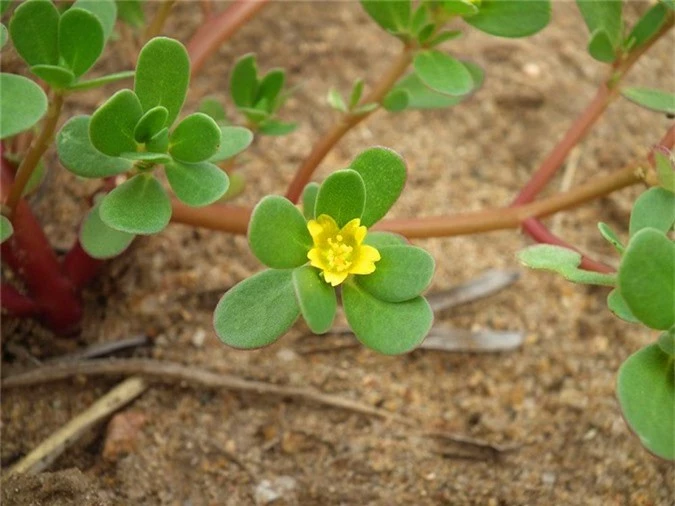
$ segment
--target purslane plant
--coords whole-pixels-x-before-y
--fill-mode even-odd
[[[555,245],[539,245],[530,247],[520,252],[519,259],[530,268],[551,270],[574,282],[613,287],[607,298],[608,308],[618,317],[627,322],[640,325],[661,332],[656,341],[631,355],[620,368],[617,383],[617,393],[625,418],[647,449],[662,458],[675,460],[675,241],[670,235],[675,229],[675,168],[670,157],[657,151],[655,160],[660,186],[647,190],[636,200],[630,218],[628,243],[624,243],[608,225],[600,222],[599,231],[622,257],[616,274],[593,273],[579,268],[581,254]]]
[[[384,148],[371,148],[357,156],[348,168],[334,172],[320,185],[310,183],[303,192],[302,212],[285,197],[267,196],[254,208],[248,233],[249,245],[258,259],[269,268],[241,282],[224,295],[214,312],[214,325],[218,335],[225,344],[240,348],[255,348],[271,344],[287,331],[301,315],[313,333],[321,334],[330,330],[337,311],[336,287],[340,288],[345,315],[355,335],[365,346],[385,354],[405,353],[418,346],[431,328],[433,317],[431,309],[421,294],[430,283],[434,269],[434,259],[422,249],[408,244],[403,237],[384,232],[368,232],[369,228],[382,218],[399,197],[406,179],[406,165],[397,154]]]

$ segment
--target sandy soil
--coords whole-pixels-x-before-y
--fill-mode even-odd
[[[329,505],[536,505],[667,505],[675,498],[675,469],[645,453],[623,423],[614,394],[615,374],[622,360],[654,336],[614,319],[604,307],[605,290],[572,286],[551,275],[525,271],[519,284],[498,295],[440,316],[441,323],[464,328],[516,329],[527,333],[526,345],[517,352],[487,355],[415,352],[403,357],[384,357],[359,347],[307,355],[300,344],[306,329],[301,323],[275,345],[261,351],[243,352],[223,347],[211,330],[211,312],[221,292],[261,267],[247,249],[245,238],[173,225],[164,234],[137,242],[131,253],[111,263],[86,294],[87,315],[80,340],[57,338],[37,326],[3,318],[4,374],[28,366],[7,344],[19,345],[41,360],[86,344],[145,334],[153,337],[152,357],[283,385],[311,387],[393,411],[419,422],[420,429],[444,430],[515,448],[498,460],[467,460],[441,454],[439,445],[395,424],[293,400],[172,386],[155,386],[124,411],[145,420],[129,453],[104,460],[105,427],[99,427],[61,457],[46,475],[10,481],[2,487],[3,504],[254,505],[263,480],[289,485],[276,504]],[[422,216],[507,204],[593,94],[605,71],[584,52],[588,36],[572,3],[555,2],[553,24],[528,40],[497,40],[473,31],[446,48],[487,68],[486,85],[471,100],[448,111],[378,114],[349,134],[323,163],[318,178],[342,167],[360,151],[375,144],[397,149],[409,163],[409,184],[391,216]],[[244,167],[248,190],[236,202],[252,205],[266,193],[281,193],[314,141],[335,119],[324,98],[332,85],[346,93],[356,77],[374,81],[398,50],[398,43],[376,28],[354,3],[275,2],[223,47],[195,82],[187,109],[193,110],[202,95],[226,97],[229,67],[235,57],[254,50],[263,69],[283,65],[298,90],[283,113],[286,119],[299,121],[300,129],[286,138],[261,138],[247,153]],[[8,466],[114,385],[115,379],[76,380],[3,392],[1,464]],[[662,134],[672,121],[619,100],[577,150],[574,183],[619,168],[641,156]],[[514,230],[486,235],[417,241],[436,257],[438,268],[431,290],[451,287],[489,269],[515,267],[514,254],[529,242]],[[584,250],[611,263],[611,252],[595,229],[600,219],[625,233],[631,202],[639,189],[631,189],[553,219],[554,230]],[[35,206],[54,243],[65,248],[72,240],[83,197],[93,188],[56,169]],[[629,83],[673,89],[672,35],[651,51],[630,75]],[[198,21],[197,6],[180,5],[165,32],[186,40]],[[103,97],[91,91],[69,101],[71,112],[90,112]],[[104,65],[119,67],[124,58],[116,45]],[[632,2],[627,9],[633,14],[644,7]]]

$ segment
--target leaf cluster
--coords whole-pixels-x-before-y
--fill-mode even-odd
[[[661,186],[648,189],[635,201],[630,218],[627,244],[605,223],[599,223],[600,234],[622,255],[617,274],[602,274],[580,269],[581,255],[577,252],[556,246],[540,245],[527,248],[519,253],[520,260],[530,268],[551,270],[574,282],[609,286],[613,287],[607,298],[608,307],[616,316],[630,323],[636,323],[661,332],[658,342],[644,348],[633,355],[622,365],[619,373],[617,391],[626,420],[650,451],[664,458],[675,460],[675,372],[673,366],[675,362],[675,241],[672,237],[675,221],[675,180],[672,160],[661,153],[654,153]]]
[[[229,188],[229,177],[215,164],[235,155],[247,147],[253,138],[251,132],[241,127],[220,126],[205,113],[193,113],[176,122],[185,100],[189,83],[190,64],[186,49],[176,40],[159,37],[148,42],[139,54],[135,75],[134,89],[124,89],[115,93],[90,116],[76,116],[67,122],[57,135],[57,151],[62,164],[77,176],[88,178],[105,178],[127,173],[130,177],[101,199],[100,203],[87,216],[80,235],[84,248],[93,256],[100,258],[114,256],[126,248],[135,235],[156,233],[166,228],[171,216],[171,204],[169,196],[155,174],[155,167],[163,166],[169,184],[178,199],[190,206],[204,206],[219,200]]]
[[[341,227],[357,217],[365,227],[370,227],[383,217],[399,197],[406,179],[405,163],[397,154],[384,148],[371,148],[357,156],[347,169],[335,172],[321,184],[311,183],[304,190],[302,212],[287,199],[277,196],[266,196],[255,208],[250,221],[248,237],[251,249],[258,259],[269,268],[241,282],[224,295],[214,312],[214,325],[219,338],[227,344],[239,348],[255,348],[271,344],[289,329],[301,314],[312,332],[325,334],[331,327],[337,311],[338,292],[323,278],[320,270],[308,264],[308,253],[314,244],[308,229],[308,220],[327,214]],[[433,258],[423,250],[408,244],[401,236],[383,232],[369,232],[364,243],[376,248],[381,256],[373,273],[366,275],[350,275],[341,286],[342,302],[347,320],[358,339],[367,347],[386,354],[404,353],[418,346],[431,328],[433,315],[427,302],[421,295],[430,282],[434,268]]]

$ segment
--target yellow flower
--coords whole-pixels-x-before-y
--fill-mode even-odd
[[[332,217],[322,214],[315,220],[309,220],[307,227],[313,239],[314,246],[307,255],[311,265],[323,271],[324,280],[334,286],[341,284],[349,274],[369,274],[375,271],[375,262],[379,261],[381,257],[377,249],[371,246],[362,244],[367,232],[367,228],[360,225],[360,219],[356,218],[350,221],[340,229]]]

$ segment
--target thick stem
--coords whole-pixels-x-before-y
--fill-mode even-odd
[[[30,317],[38,315],[38,308],[36,303],[29,297],[22,294],[12,286],[4,283],[0,284],[0,306],[6,311],[8,315],[16,317]]]
[[[62,270],[71,282],[76,290],[81,290],[87,286],[92,279],[96,276],[104,262],[92,257],[83,249],[78,238],[63,259],[62,266]]]
[[[12,214],[21,198],[25,187],[43,155],[51,143],[53,138],[63,104],[63,95],[59,93],[55,93],[49,106],[43,126],[39,135],[33,142],[29,150],[23,159],[18,169],[8,195],[6,203],[10,213]]]
[[[545,159],[530,180],[521,190],[511,205],[516,206],[531,202],[555,175],[572,149],[584,138],[591,128],[602,115],[608,106],[619,95],[619,84],[638,59],[673,26],[673,17],[671,13],[668,20],[660,30],[645,44],[629,54],[613,66],[613,74],[605,83],[601,84],[592,100],[574,122],[568,130],[561,141],[557,144]]]
[[[357,114],[351,113],[345,114],[338,123],[333,126],[315,145],[296,173],[286,192],[286,197],[294,203],[298,201],[304,188],[311,178],[314,172],[323,159],[345,134],[373,113],[377,109]],[[363,99],[362,104],[380,103],[407,69],[413,59],[413,51],[410,47],[406,46],[381,79],[375,86],[370,94]]]
[[[235,0],[222,12],[200,26],[193,35],[187,46],[191,61],[191,72],[193,77],[199,72],[210,55],[214,53],[222,43],[233,35],[240,28],[253,17],[266,5],[269,0]]]
[[[174,199],[172,203],[173,208],[171,222],[210,229],[224,231],[235,234],[242,235],[246,234],[252,210],[250,208],[221,204],[215,204],[210,206],[199,208],[190,207]]]

